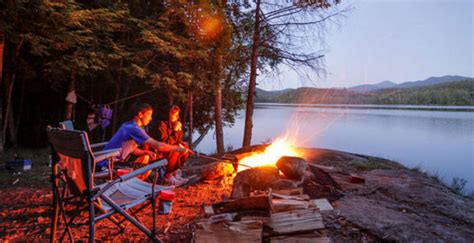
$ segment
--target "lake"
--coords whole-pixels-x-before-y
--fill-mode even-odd
[[[466,189],[469,192],[474,190],[474,106],[455,107],[451,106],[407,106],[373,105],[301,105],[260,103],[256,105],[254,113],[254,122],[252,144],[268,142],[275,138],[286,135],[297,138],[298,146],[325,148],[381,157],[399,162],[410,168],[417,167],[432,174],[438,174],[444,181],[451,182],[453,177],[463,178],[467,180]],[[234,126],[224,128],[225,147],[236,149],[240,147],[242,143],[245,114],[243,110],[237,118]],[[206,153],[212,153],[216,151],[214,133],[212,129],[195,150]]]

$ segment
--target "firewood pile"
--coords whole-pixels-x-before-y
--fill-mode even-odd
[[[231,196],[229,200],[211,205],[204,206],[205,218],[196,222],[193,234],[193,242],[276,242],[329,242],[329,238],[322,237],[317,231],[325,228],[322,215],[326,211],[333,210],[330,201],[341,195],[342,189],[328,174],[298,157],[281,157],[276,166],[250,168],[234,175]],[[216,173],[205,172],[215,175]],[[320,190],[316,194],[315,190]],[[325,195],[329,197],[320,197]]]

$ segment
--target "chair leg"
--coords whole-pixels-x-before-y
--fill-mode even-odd
[[[65,217],[63,217],[65,222],[65,224],[67,228],[68,229],[64,231],[59,239],[60,242],[62,242],[67,232],[69,237],[69,238],[72,243],[74,241],[72,237],[71,231],[70,230],[70,226],[73,222],[75,218],[79,215],[82,210],[80,205],[78,205],[75,210],[71,211],[72,212],[79,212],[79,214],[72,215],[69,220],[70,221],[65,221],[68,219]]]
[[[114,223],[116,225],[118,226],[116,227],[119,227],[121,231],[125,230],[125,228],[121,225],[120,221],[113,216],[110,216],[108,219]]]
[[[63,204],[66,193],[66,187],[63,188],[62,197],[61,195],[58,201],[59,203],[59,212],[60,216],[62,216],[64,223],[66,227],[60,239],[60,242],[62,242],[65,235],[67,232],[70,242],[74,242],[73,237],[70,228],[70,223],[67,219],[64,207],[64,204]],[[58,190],[58,196],[59,194],[59,188]]]
[[[57,183],[56,185],[54,181],[53,183],[53,209],[52,216],[50,238],[50,242],[55,242],[56,238],[57,225],[59,217],[59,206],[57,188]]]
[[[156,236],[156,204],[155,189],[155,185],[157,182],[158,177],[158,173],[157,170],[154,170],[154,175],[152,187],[152,195],[151,199],[152,209],[152,218],[153,222],[152,235],[154,239]]]
[[[134,218],[113,201],[107,196],[106,195],[102,195],[99,197],[103,200],[129,221],[140,230],[146,234],[149,238],[155,242],[161,242],[156,235],[152,235],[152,232]]]
[[[51,229],[50,242],[52,242],[56,241],[56,236],[57,226],[62,216],[63,219],[65,223],[66,228],[61,237],[60,238],[61,243],[65,235],[66,232],[71,242],[73,242],[73,239],[72,234],[70,230],[69,224],[67,220],[63,203],[63,199],[65,194],[65,188],[61,196],[58,185],[59,184],[57,178],[53,178],[53,203],[54,207],[53,212],[53,216],[51,224]]]
[[[95,232],[95,219],[94,221],[95,215],[95,206],[91,198],[87,199],[89,200],[89,243],[93,243],[94,242]]]

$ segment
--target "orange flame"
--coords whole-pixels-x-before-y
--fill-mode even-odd
[[[238,172],[248,169],[250,167],[269,166],[276,166],[276,162],[283,156],[301,156],[294,146],[295,143],[291,141],[286,137],[282,137],[277,139],[262,152],[256,152],[249,156],[243,158],[239,161],[239,165],[245,165],[243,166],[239,166]]]

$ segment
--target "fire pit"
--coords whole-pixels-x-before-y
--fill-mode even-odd
[[[260,151],[255,151],[246,153],[242,153],[235,156],[238,161],[237,174],[233,180],[232,199],[247,197],[254,191],[264,191],[270,188],[274,190],[285,190],[299,188],[303,189],[313,198],[329,195],[330,198],[338,198],[334,195],[340,187],[328,174],[312,166],[302,158],[303,154],[288,140],[283,138],[277,140]]]
[[[211,178],[218,178],[225,188],[232,188],[231,198],[226,198],[221,202],[203,207],[206,218],[196,223],[195,236],[195,242],[213,242],[227,241],[231,239],[246,241],[253,238],[256,242],[261,242],[264,236],[269,239],[273,236],[312,232],[324,228],[321,211],[333,209],[327,199],[335,199],[340,187],[328,174],[307,162],[296,148],[285,140],[279,140],[257,151],[246,152],[238,151],[232,156],[224,156],[230,161],[221,161],[219,165],[214,166],[210,173],[205,172],[207,178],[217,181]],[[224,172],[230,168],[235,169],[232,174]],[[263,144],[246,149],[262,148]],[[226,180],[230,183],[222,183]]]

